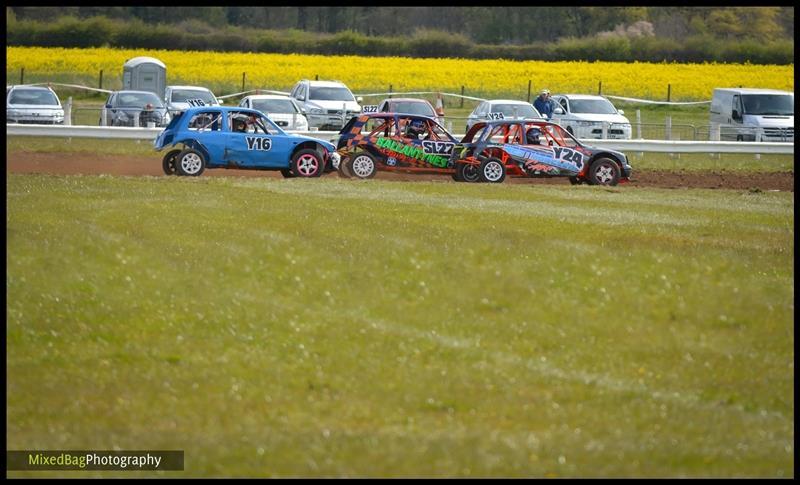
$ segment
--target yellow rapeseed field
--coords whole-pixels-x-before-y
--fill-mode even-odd
[[[134,56],[152,56],[167,64],[167,78],[169,84],[194,84],[207,86],[220,95],[241,91],[243,73],[246,73],[246,88],[289,90],[296,81],[304,78],[335,79],[345,83],[356,93],[385,92],[391,84],[393,92],[414,91],[436,91],[458,93],[464,85],[465,94],[483,97],[526,97],[529,79],[534,91],[545,87],[556,93],[596,93],[601,81],[603,94],[665,100],[669,84],[673,101],[709,100],[713,88],[737,86],[794,90],[793,65],[705,64],[590,62],[565,62],[445,59],[422,59],[391,57],[336,56],[252,53],[234,53],[98,48],[79,49],[24,47],[7,47],[7,83],[19,83],[20,69],[25,68],[25,82],[76,82],[97,86],[100,69],[104,71],[104,88],[121,88],[123,63]]]

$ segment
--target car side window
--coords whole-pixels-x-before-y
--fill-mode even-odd
[[[430,134],[428,139],[432,140],[441,141],[450,141],[450,139],[442,128],[436,124],[430,122]]]
[[[370,118],[362,127],[361,134],[369,136],[389,136],[390,128],[394,120],[383,118]]]
[[[263,117],[253,113],[232,111],[228,113],[228,129],[234,133],[269,135],[268,124]]]
[[[188,130],[195,131],[220,131],[221,127],[221,113],[217,112],[201,112],[193,115],[189,121],[187,127]]]
[[[569,111],[568,108],[568,104],[566,98],[562,98],[559,102],[565,113]]]

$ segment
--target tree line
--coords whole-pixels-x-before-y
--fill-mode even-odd
[[[793,7],[367,7],[106,7],[89,6],[83,7],[7,7],[7,45],[39,45],[69,47],[106,46],[128,48],[174,48],[207,50],[409,56],[565,60],[577,60],[710,62],[793,63]]]

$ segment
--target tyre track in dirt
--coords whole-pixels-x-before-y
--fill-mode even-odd
[[[89,153],[67,153],[7,152],[7,173],[39,173],[59,175],[96,174],[131,176],[163,176],[160,159],[146,156],[108,155]],[[622,186],[685,189],[693,188],[772,191],[776,190],[794,192],[794,171],[765,173],[674,171],[634,171],[633,180]],[[454,183],[449,175],[378,172],[376,179],[392,181],[437,181]],[[204,172],[203,176],[269,177],[282,178],[278,171],[268,171],[225,169],[212,169]],[[505,183],[538,185],[543,184],[570,184],[566,178],[543,179],[507,178]],[[329,173],[325,177],[337,177],[337,173]]]

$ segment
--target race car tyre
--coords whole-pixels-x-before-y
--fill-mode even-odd
[[[339,176],[343,178],[352,178],[353,176],[351,168],[351,158],[348,157],[343,159],[340,164],[338,171]]]
[[[494,158],[488,158],[482,162],[478,171],[479,173],[479,179],[481,182],[494,183],[502,183],[506,175],[505,167],[501,160]]]
[[[298,177],[309,178],[321,176],[324,169],[324,163],[322,157],[316,150],[310,149],[306,149],[297,151],[292,158],[291,170],[294,175]]]
[[[590,185],[603,185],[614,186],[618,184],[620,177],[620,168],[614,161],[607,158],[599,158],[591,164],[588,175],[588,181]]]
[[[354,177],[362,179],[369,179],[374,177],[377,171],[377,167],[373,156],[366,152],[358,152],[353,155],[349,164],[350,171]]]
[[[462,163],[458,165],[456,171],[461,182],[475,183],[480,181],[480,175],[478,166],[473,164]]]
[[[199,151],[192,149],[185,149],[178,154],[176,161],[176,171],[179,176],[198,176],[202,174],[206,165],[205,157]]]
[[[280,169],[280,172],[284,178],[294,178],[295,176],[289,168],[283,168],[285,169]]]
[[[583,179],[581,179],[576,176],[570,176],[569,179],[571,185],[581,185],[584,183]]]
[[[167,175],[176,175],[177,168],[176,167],[176,161],[178,156],[181,152],[180,148],[168,152],[163,158],[162,162],[162,166],[163,172]]]

